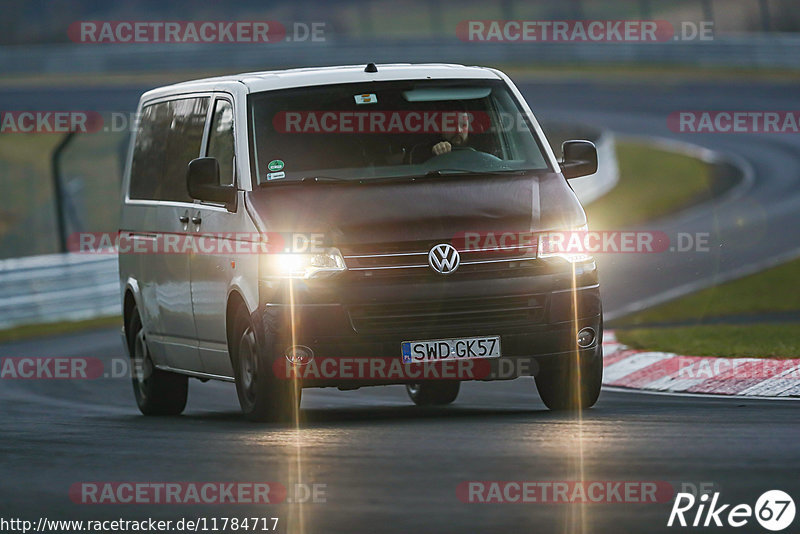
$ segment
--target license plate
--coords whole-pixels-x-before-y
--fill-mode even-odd
[[[401,342],[403,363],[420,363],[438,361],[469,359],[484,359],[497,358],[501,356],[499,336],[413,341]]]

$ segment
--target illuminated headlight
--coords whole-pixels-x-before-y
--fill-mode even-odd
[[[262,256],[262,262],[264,269],[264,275],[269,278],[288,278],[301,279],[324,278],[346,270],[344,259],[337,248],[328,248],[321,252],[315,253],[270,254]]]
[[[593,256],[587,253],[586,238],[588,230],[588,225],[585,225],[571,230],[559,231],[552,231],[539,234],[537,253],[537,258],[560,258],[572,263],[578,263],[592,260]]]

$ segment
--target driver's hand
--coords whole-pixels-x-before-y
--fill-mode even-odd
[[[437,156],[440,155],[451,152],[452,146],[450,142],[446,141],[442,141],[434,145],[432,149],[433,154]]]

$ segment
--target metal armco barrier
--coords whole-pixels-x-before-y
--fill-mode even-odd
[[[653,43],[494,43],[464,42],[457,39],[453,28],[453,37],[409,39],[361,39],[332,36],[321,42],[283,42],[271,44],[183,44],[179,46],[159,44],[92,45],[71,43],[58,45],[0,46],[0,71],[8,74],[37,73],[77,73],[177,71],[223,69],[233,72],[237,70],[264,70],[287,67],[356,64],[371,62],[441,62],[494,65],[502,63],[571,64],[650,64],[711,65],[745,67],[798,68],[797,59],[800,55],[800,35],[779,33],[727,36],[718,37],[710,41],[673,41]]]
[[[78,320],[117,315],[121,313],[117,259],[115,255],[99,255],[95,256],[69,253],[0,260],[0,329],[25,324],[38,324],[50,322]]]

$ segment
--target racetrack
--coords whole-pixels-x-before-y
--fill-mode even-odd
[[[306,390],[302,404],[300,428],[250,424],[240,419],[233,385],[192,381],[186,416],[158,420],[139,416],[126,378],[84,381],[4,381],[0,387],[2,411],[0,517],[76,519],[266,515],[280,517],[279,532],[656,532],[665,530],[672,500],[656,504],[465,504],[456,497],[458,483],[474,480],[590,480],[665,481],[677,490],[682,483],[712,483],[725,503],[754,503],[762,492],[777,488],[800,497],[800,431],[796,424],[800,404],[795,402],[662,396],[604,391],[597,406],[578,419],[545,410],[529,378],[506,383],[466,383],[456,404],[445,408],[412,407],[402,387],[370,388],[357,391]],[[641,227],[674,235],[678,232],[710,232],[711,252],[604,255],[599,259],[607,317],[754,269],[787,254],[800,253],[800,140],[796,134],[680,135],[668,131],[666,116],[677,110],[800,110],[800,84],[740,83],[677,83],[673,84],[552,82],[519,86],[539,117],[584,122],[626,134],[666,136],[734,155],[751,168],[753,180],[713,202]],[[264,506],[232,505],[79,505],[69,500],[70,485],[84,481],[265,481],[290,485],[296,482],[326,484],[327,503]],[[0,90],[2,109],[46,108],[56,101],[62,109],[131,110],[142,88],[127,89]],[[57,356],[120,357],[123,351],[117,331],[99,331],[0,345],[0,356]]]

